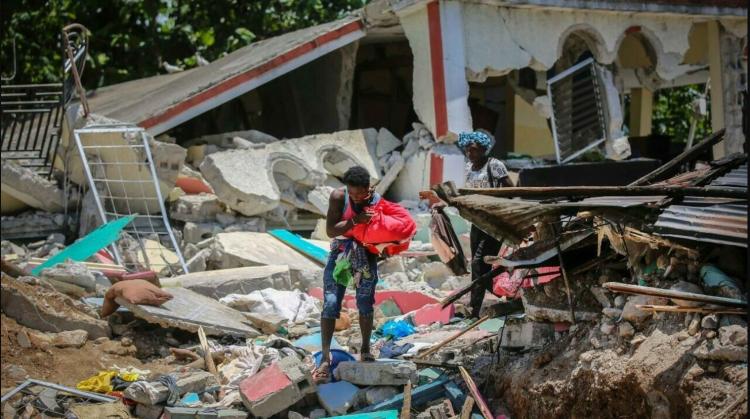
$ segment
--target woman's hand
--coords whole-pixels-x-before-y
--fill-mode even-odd
[[[358,224],[365,224],[369,223],[372,218],[375,214],[373,210],[367,209],[367,210],[354,216],[353,221],[355,225]]]

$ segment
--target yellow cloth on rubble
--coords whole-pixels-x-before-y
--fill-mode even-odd
[[[87,391],[99,393],[107,393],[113,391],[113,387],[111,385],[111,379],[119,374],[115,371],[102,371],[96,375],[77,383],[76,388],[83,391]]]
[[[131,372],[118,373],[118,371],[100,371],[98,374],[80,382],[76,386],[76,388],[83,391],[87,391],[106,394],[114,390],[111,381],[114,377],[118,377],[123,380],[129,382],[135,382],[139,377],[139,373]]]

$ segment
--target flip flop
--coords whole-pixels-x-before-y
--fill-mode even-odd
[[[323,361],[312,373],[313,382],[317,385],[327,383],[330,381],[330,362]]]

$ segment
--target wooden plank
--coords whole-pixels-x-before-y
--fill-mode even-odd
[[[400,419],[410,419],[411,415],[411,393],[412,391],[410,379],[404,387],[403,400],[403,404],[400,415]]]
[[[489,277],[493,277],[507,270],[507,268],[501,266],[496,268],[474,280],[470,283],[453,294],[443,299],[440,303],[442,308],[444,308],[453,303],[459,299],[464,295],[470,292],[474,285],[476,283],[485,279]]]
[[[301,253],[310,259],[322,265],[326,264],[330,253],[325,250],[306,241],[299,236],[287,230],[281,229],[268,230],[268,233],[286,245]]]
[[[695,158],[714,145],[723,140],[725,132],[723,128],[712,134],[691,148],[686,150],[665,164],[628,185],[629,186],[640,186],[662,180],[675,173],[683,163],[688,162]]]
[[[471,397],[467,397],[463,405],[461,410],[460,419],[470,419],[472,411],[474,404],[474,399]]]
[[[441,342],[431,348],[422,354],[421,354],[416,358],[421,358],[423,359],[432,354],[436,352],[449,343],[477,327],[482,323],[490,318],[490,316],[484,316],[470,325],[464,329]]]
[[[490,410],[479,391],[475,383],[470,375],[466,369],[462,365],[459,369],[463,378],[466,383],[471,395],[485,419],[493,419],[493,416]]]
[[[458,191],[464,195],[476,194],[496,197],[511,198],[515,197],[528,198],[580,197],[625,196],[693,196],[740,199],[747,199],[747,189],[733,188],[713,188],[707,189],[702,187],[682,186],[561,186],[557,187],[517,187],[495,188],[463,188]]]
[[[203,352],[204,360],[206,367],[207,371],[214,375],[221,384],[221,379],[215,366],[207,340],[205,333],[202,326],[199,326],[198,331],[198,335],[200,343],[201,348]]]
[[[636,308],[646,311],[659,312],[668,312],[689,313],[693,312],[711,314],[731,314],[743,316],[747,313],[746,310],[740,309],[730,309],[702,307],[687,307],[663,305],[645,305],[637,304]]]
[[[736,299],[712,296],[701,294],[677,291],[643,286],[633,285],[615,282],[603,283],[603,287],[615,292],[640,295],[645,295],[705,303],[744,309],[746,311],[749,303]]]

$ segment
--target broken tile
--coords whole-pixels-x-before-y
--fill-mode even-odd
[[[218,270],[187,274],[174,277],[161,279],[162,286],[166,288],[173,287],[182,287],[214,299],[219,299],[230,294],[248,294],[254,291],[270,288],[278,290],[291,290],[291,284],[289,267],[284,265],[269,265],[267,266],[255,266]]]
[[[242,403],[254,416],[266,418],[285,410],[300,400],[306,395],[316,390],[309,372],[305,370],[300,362],[292,355],[272,364],[254,375],[242,381],[239,386]]]

